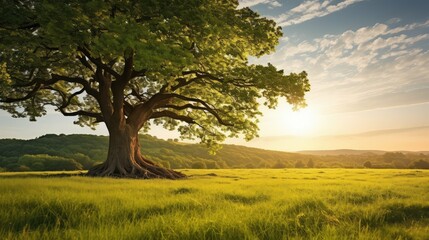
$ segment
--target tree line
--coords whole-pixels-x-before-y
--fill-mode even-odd
[[[190,144],[182,143],[175,139],[164,140],[148,135],[139,135],[139,141],[147,157],[163,167],[178,169],[184,168],[207,169],[230,168],[406,168],[429,169],[429,155],[421,153],[388,152],[380,154],[368,153],[344,155],[335,155],[325,156],[265,150],[234,145],[224,145],[215,155],[211,155],[205,146],[200,144]],[[72,170],[86,170],[103,161],[107,158],[108,137],[91,135],[63,135],[47,134],[35,139],[28,140],[0,139],[0,171],[49,171]]]

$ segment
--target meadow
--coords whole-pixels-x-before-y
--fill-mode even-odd
[[[429,170],[345,169],[229,169],[225,170],[181,170],[190,177],[184,180],[144,180],[97,178],[41,173],[0,173],[0,239],[235,239],[422,239],[429,239]]]

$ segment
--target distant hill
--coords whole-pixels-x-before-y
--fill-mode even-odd
[[[382,155],[390,152],[389,151],[375,150],[364,150],[344,149],[338,149],[334,150],[307,150],[295,152],[298,153],[311,155],[326,156],[330,156],[349,155]],[[411,155],[412,153],[419,154],[429,154],[429,151],[420,151],[416,152],[410,151],[394,151],[406,154],[410,153]]]
[[[206,147],[199,144],[187,144],[172,140],[164,140],[148,135],[140,135],[140,142],[143,154],[148,158],[166,167],[178,169],[183,168],[260,168],[331,167],[362,168],[366,162],[371,162],[370,167],[387,168],[402,168],[415,167],[414,162],[423,161],[423,167],[425,161],[429,162],[429,155],[413,153],[389,153],[381,151],[340,150],[328,151],[307,151],[296,153],[266,150],[235,145],[226,145],[215,155],[210,155]],[[88,169],[95,164],[102,162],[106,157],[108,146],[108,137],[91,135],[63,135],[48,134],[38,138],[29,140],[9,139],[0,139],[0,171],[31,171]]]
[[[429,148],[429,126],[393,129],[388,129],[366,132],[337,135],[307,136],[294,136],[282,135],[261,137],[246,143],[242,142],[243,145],[256,147],[263,146],[267,149],[276,150],[293,149],[294,151],[311,150],[330,149],[364,149],[365,152],[373,152],[377,154],[386,152],[379,152],[376,150],[395,151],[400,151],[405,153],[407,151],[420,152],[428,154]],[[360,152],[350,153],[353,154],[360,154]],[[301,153],[308,153],[306,151]]]
[[[143,154],[150,159],[159,163],[167,167],[176,168],[264,168],[294,166],[295,162],[299,160],[306,160],[308,156],[296,153],[289,153],[285,152],[264,150],[234,145],[224,145],[222,149],[215,155],[210,155],[206,147],[199,144],[186,144],[171,140],[167,141],[148,135],[140,135],[140,143]],[[69,159],[69,167],[77,163],[81,165],[81,168],[86,169],[97,163],[105,160],[108,148],[108,136],[82,135],[62,135],[48,134],[38,138],[29,140],[9,139],[0,139],[0,166],[9,170],[20,170],[35,169],[31,161],[41,163],[37,165],[47,164],[45,162],[56,161],[50,157],[56,157],[56,160],[65,162]],[[36,166],[36,170],[44,168]]]
[[[313,155],[328,156],[347,155],[362,155],[368,154],[368,155],[372,154],[379,155],[386,153],[386,151],[376,150],[363,150],[343,149],[339,149],[337,150],[312,150],[298,151],[297,153]]]

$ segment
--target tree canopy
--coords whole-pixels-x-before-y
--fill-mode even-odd
[[[211,145],[230,137],[244,136],[248,140],[257,135],[257,117],[261,114],[257,107],[262,103],[271,108],[275,107],[279,97],[283,97],[296,108],[305,106],[304,93],[310,89],[306,72],[286,74],[271,64],[264,66],[249,63],[249,57],[257,57],[273,52],[282,34],[281,29],[272,21],[260,16],[249,8],[238,9],[238,1],[222,0],[157,1],[153,0],[128,1],[120,0],[84,0],[46,1],[31,0],[11,1],[5,0],[0,11],[0,80],[0,108],[11,113],[13,117],[26,117],[33,120],[46,114],[49,104],[66,116],[78,116],[77,124],[93,127],[98,123],[105,122],[108,127],[118,119],[138,129],[150,127],[151,123],[160,124],[169,129],[177,129],[184,138],[200,138],[202,142]]]

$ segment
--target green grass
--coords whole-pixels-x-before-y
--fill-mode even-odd
[[[52,177],[39,177],[40,173],[31,175],[0,174],[0,239],[235,239],[419,239],[429,239],[429,171],[403,170],[327,169],[293,169],[265,170],[184,170],[186,174],[193,176],[180,181],[159,180],[101,179],[76,176],[66,177],[60,174]]]

